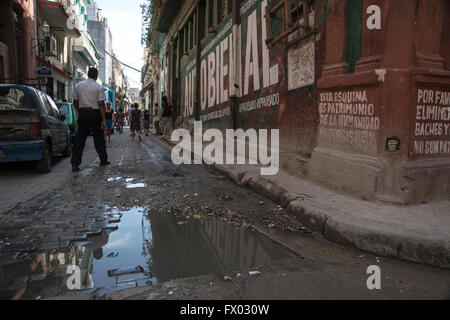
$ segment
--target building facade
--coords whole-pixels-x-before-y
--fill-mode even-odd
[[[100,57],[99,62],[99,78],[104,85],[112,86],[114,79],[114,70],[112,52],[112,34],[109,27],[107,19],[101,16],[98,6],[95,2],[91,1],[91,4],[87,6],[87,13],[88,19],[87,23],[89,32],[98,48]]]
[[[80,37],[73,40],[73,74],[74,76],[73,87],[79,82],[88,78],[87,74],[90,67],[94,67],[98,68],[100,55],[96,46],[88,30],[88,22],[87,7],[91,4],[91,0],[81,0],[73,5],[75,11],[78,18],[78,28],[81,34]]]
[[[56,101],[68,100],[72,99],[74,77],[73,76],[73,53],[72,48],[74,39],[81,37],[81,33],[76,26],[71,26],[68,22],[72,14],[69,10],[73,2],[67,0],[51,1],[41,0],[37,0],[37,36],[39,49],[37,59],[38,69],[37,76],[39,80],[38,88],[46,93]]]
[[[202,121],[203,128],[234,129],[280,129],[280,166],[290,172],[366,199],[402,203],[415,203],[448,196],[450,192],[450,1],[366,0],[362,1],[290,0],[189,0],[181,1],[157,0],[152,2],[153,9],[148,41],[147,60],[143,76],[143,97],[153,90],[155,101],[166,94],[175,106],[175,116],[181,116],[185,127],[191,128],[194,120]],[[151,67],[152,63],[160,68],[155,73]]]
[[[37,10],[35,1],[31,0],[5,0],[0,2],[0,83],[18,83],[32,85],[37,85],[36,71],[37,67],[37,62],[35,58],[38,53],[36,35],[36,28]]]

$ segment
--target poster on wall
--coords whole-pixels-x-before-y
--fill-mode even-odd
[[[288,53],[288,90],[292,90],[300,88],[306,86],[311,85],[315,83],[315,46],[314,37],[310,37],[302,41],[301,41],[289,48]]]

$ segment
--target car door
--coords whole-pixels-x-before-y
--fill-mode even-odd
[[[61,139],[60,134],[60,130],[58,127],[58,123],[55,117],[52,106],[47,98],[47,95],[40,91],[37,91],[45,112],[44,117],[51,135],[52,149],[54,153],[60,151]]]
[[[59,138],[59,142],[58,151],[63,151],[67,148],[66,147],[69,140],[68,137],[68,128],[64,120],[61,119],[61,114],[58,108],[52,99],[47,95],[47,99],[52,107],[52,109],[57,129]]]

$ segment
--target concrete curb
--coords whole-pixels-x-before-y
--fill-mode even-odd
[[[406,230],[383,223],[348,214],[344,211],[324,206],[317,202],[297,194],[293,193],[274,182],[259,175],[259,170],[241,166],[219,165],[211,165],[239,185],[244,186],[288,208],[288,212],[298,221],[307,227],[322,234],[325,239],[377,255],[394,258],[431,265],[443,268],[450,268],[450,241],[444,241],[437,236],[433,238],[432,236],[424,237],[423,233]],[[173,145],[172,141],[162,138],[164,142]]]
[[[325,208],[309,199],[300,199],[278,185],[261,177],[253,177],[247,180],[241,180],[241,184],[268,198],[287,207],[289,212],[294,218],[305,226],[323,235],[325,239],[344,245],[385,257],[390,257],[415,262],[427,264],[443,268],[450,268],[450,243],[431,237],[421,237],[414,233],[392,228],[384,224],[340,212],[332,208]],[[248,174],[243,176],[248,178]]]

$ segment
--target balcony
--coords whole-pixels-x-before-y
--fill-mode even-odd
[[[73,51],[78,54],[79,54],[81,58],[85,61],[88,66],[92,66],[94,67],[98,65],[99,60],[99,56],[98,52],[90,35],[86,32],[82,32],[81,37],[74,40],[73,47]]]
[[[60,1],[52,0],[38,0],[38,4],[40,12],[41,12],[50,26],[53,27],[59,28],[65,36],[73,38],[77,38],[81,36],[80,30],[76,29],[72,29],[68,28],[67,23],[69,16],[67,12],[67,9],[69,5],[69,0],[58,0]]]
[[[158,10],[156,21],[156,30],[165,33],[167,33],[172,25],[175,18],[180,8],[184,1],[176,0],[161,0],[159,1],[155,1],[154,5],[157,12]]]

